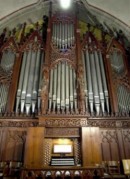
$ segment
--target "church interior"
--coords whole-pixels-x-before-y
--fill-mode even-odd
[[[27,2],[18,0],[18,4],[13,0],[14,4],[5,10],[1,10],[0,29],[0,178],[11,179],[93,179],[114,178],[121,179],[130,177],[130,34],[129,18],[121,19],[121,15],[115,15],[97,7],[97,0],[92,0],[95,5],[89,0],[71,0],[69,9],[66,3],[70,0],[64,0],[63,3],[67,7],[60,7],[63,5],[57,0],[34,0]],[[106,7],[103,3],[108,3],[103,0],[98,0],[102,3],[101,7]],[[115,8],[107,6],[110,12]]]

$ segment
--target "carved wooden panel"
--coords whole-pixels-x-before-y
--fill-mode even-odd
[[[1,151],[1,156],[2,154],[4,155],[2,156],[1,157],[1,160],[6,161],[22,161],[23,159],[23,154],[25,139],[26,135],[26,131],[14,129],[15,130],[9,129],[4,129],[2,132],[1,140],[3,148],[2,146]],[[4,149],[4,153],[2,152]]]
[[[52,145],[52,139],[45,139],[44,142],[44,147],[45,145],[44,150],[44,164],[42,165],[46,166],[49,166],[51,159]]]
[[[81,155],[81,143],[80,139],[76,138],[73,140],[74,150],[75,164],[77,165],[81,165],[82,156]]]
[[[129,158],[130,156],[130,130],[128,129],[100,129],[101,144],[102,152],[102,160],[106,161],[107,160],[120,160],[125,158]]]
[[[97,127],[82,127],[82,160],[83,166],[92,165],[94,165],[98,163],[98,165],[101,161],[101,154],[100,141],[99,128]]]
[[[24,166],[28,168],[41,168],[43,166],[44,160],[44,151],[43,153],[44,149],[44,129],[43,127],[39,127],[35,128],[32,127],[28,128],[27,136],[26,140],[25,153],[24,159],[25,158],[24,162]]]
[[[128,158],[126,159],[130,158],[130,129],[123,129],[122,132],[123,143],[122,144],[124,147],[125,158]]]
[[[45,135],[47,137],[79,137],[79,128],[46,128]]]
[[[44,120],[44,118],[40,118],[39,125],[39,126],[54,127],[76,127],[87,126],[87,119],[85,118],[61,118],[57,117],[59,118],[54,118],[50,119],[49,117],[49,119],[45,118]]]

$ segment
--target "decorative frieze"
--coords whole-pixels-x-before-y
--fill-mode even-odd
[[[53,119],[46,119],[48,118],[45,119],[40,121],[39,125],[41,126],[50,127],[81,127],[85,126],[83,127],[87,126],[87,119],[83,118],[81,119],[71,118]]]
[[[25,127],[23,128],[28,127],[34,127],[38,125],[38,121],[32,121],[34,120],[30,121],[22,121],[16,120],[18,121],[8,120],[0,120],[0,127]]]
[[[75,137],[79,137],[80,136],[79,132],[79,128],[52,128],[54,129],[50,128],[46,128],[45,136],[48,137],[71,137],[69,136]]]
[[[27,127],[39,127],[39,126],[51,128],[56,128],[65,127],[70,128],[91,127],[108,128],[130,128],[130,120],[128,119],[121,119],[123,120],[113,118],[109,119],[110,118],[105,119],[99,118],[101,119],[95,118],[90,118],[92,119],[85,117],[87,118],[54,118],[49,117],[43,118],[45,117],[40,117],[38,121],[38,119],[32,119],[28,120],[24,119],[0,119],[0,127],[22,127],[20,128]]]

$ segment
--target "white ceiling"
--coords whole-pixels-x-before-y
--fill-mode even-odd
[[[22,22],[26,20],[28,17],[28,19],[32,19],[34,21],[38,19],[40,17],[42,17],[43,13],[46,13],[47,9],[45,6],[47,0],[0,0],[0,22],[1,28],[2,28],[8,24],[11,26],[14,22],[11,20],[13,19],[18,22]],[[121,21],[122,22],[127,25],[127,29],[128,28],[130,27],[130,14],[129,16],[130,8],[130,0],[80,0],[92,9],[95,9],[95,11],[100,11],[106,12],[103,14],[106,14],[106,17],[112,15],[112,18],[114,18]],[[55,2],[59,0],[53,0]],[[76,0],[72,0],[74,1]]]

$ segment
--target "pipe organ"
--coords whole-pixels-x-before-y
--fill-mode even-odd
[[[28,171],[34,169],[43,171],[45,166],[45,174],[51,169],[50,164],[60,159],[63,166],[65,161],[71,160],[75,166],[76,170],[81,167],[82,171],[89,166],[92,166],[93,172],[98,174],[95,169],[102,168],[101,161],[110,161],[120,160],[123,158],[130,158],[130,88],[130,78],[124,49],[112,36],[109,42],[104,40],[104,36],[99,42],[94,34],[94,30],[90,31],[89,24],[86,33],[82,39],[78,25],[78,19],[73,16],[61,13],[51,16],[51,12],[49,17],[47,17],[48,28],[42,32],[47,32],[44,39],[44,33],[41,33],[42,28],[37,25],[37,28],[26,35],[26,26],[21,33],[23,37],[20,43],[15,42],[16,37],[12,35],[0,49],[0,147],[0,162],[13,160],[24,163],[23,171]],[[71,145],[71,152],[54,152],[54,145],[59,145],[59,148],[67,144],[67,140]],[[57,172],[61,170],[59,164]],[[69,163],[66,166],[68,172]],[[52,175],[56,172],[53,170]]]
[[[3,51],[2,56],[0,63],[0,113],[6,112],[6,106],[8,98],[8,94],[11,80],[13,68],[14,63],[15,59],[15,53],[11,50],[13,49],[7,49]]]
[[[126,65],[124,61],[124,56],[121,50],[113,47],[110,52],[110,62],[112,70],[112,76],[114,81],[116,94],[117,94],[117,99],[118,111],[121,113],[129,113],[130,111],[130,84],[128,78],[128,74],[126,69]]]
[[[104,65],[102,52],[101,51],[97,46],[96,44],[90,36],[88,39],[88,41],[83,48],[82,53],[82,57],[84,69],[84,84],[85,82],[84,88],[86,104],[87,103],[89,104],[87,105],[91,114],[96,113],[96,115],[99,115],[101,113],[107,113],[107,115],[110,111],[109,102],[109,96],[106,78]]]
[[[44,55],[40,48],[40,46],[42,45],[38,44],[36,49],[34,48],[34,44],[32,43],[30,43],[28,49],[25,49],[23,53],[23,57],[22,62],[21,69],[20,73],[18,86],[16,98],[16,113],[20,112],[21,113],[26,113],[27,115],[38,112],[40,110],[41,104],[40,96],[41,88],[41,80],[42,76],[41,72],[42,72],[41,66],[43,65],[43,59]],[[37,41],[37,39],[35,39],[35,44]]]

